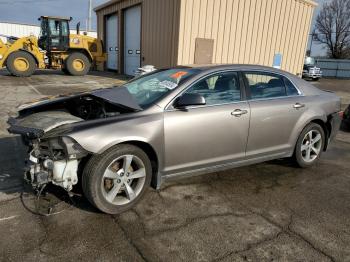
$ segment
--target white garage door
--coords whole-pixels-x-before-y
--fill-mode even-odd
[[[118,43],[118,16],[116,15],[112,15],[108,17],[107,16],[106,27],[106,46],[108,55],[107,64],[107,68],[113,70],[118,70],[118,54],[119,50]]]
[[[124,23],[125,27],[125,38],[124,59],[125,57],[124,70],[125,74],[130,75],[135,75],[136,71],[140,66],[141,52],[140,48],[141,42],[141,6],[137,6],[135,7],[129,8],[124,12],[125,19]]]

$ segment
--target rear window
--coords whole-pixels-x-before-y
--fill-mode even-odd
[[[286,91],[288,96],[299,95],[299,91],[296,88],[291,82],[291,81],[286,78],[284,78],[284,80],[286,87]]]

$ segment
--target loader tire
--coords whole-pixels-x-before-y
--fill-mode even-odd
[[[23,51],[16,51],[9,55],[9,56],[6,63],[7,70],[13,75],[19,77],[28,77],[32,75],[35,71],[37,66],[36,62],[32,55],[27,52]]]
[[[66,68],[69,74],[73,75],[74,76],[83,76],[87,74],[90,71],[91,63],[86,55],[76,52],[69,55],[65,62]]]

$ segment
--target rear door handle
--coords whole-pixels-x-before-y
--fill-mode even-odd
[[[234,117],[239,117],[244,114],[246,114],[249,112],[246,110],[237,109],[235,110],[232,112],[231,111],[231,115],[236,116]]]
[[[297,109],[305,107],[305,104],[297,103],[293,106],[296,110]]]

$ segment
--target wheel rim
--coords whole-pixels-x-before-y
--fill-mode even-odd
[[[75,59],[73,62],[73,68],[77,71],[83,71],[85,67],[85,64],[83,60],[79,59]]]
[[[106,201],[114,205],[123,205],[127,204],[131,202],[140,194],[145,183],[146,177],[146,171],[144,163],[141,159],[134,155],[123,155],[112,161],[105,171],[103,175],[101,183],[102,193]]]
[[[22,71],[27,71],[29,67],[29,63],[27,59],[22,57],[19,57],[14,60],[14,68],[15,66],[16,70],[20,71],[24,72]]]
[[[322,143],[322,138],[321,133],[317,130],[312,130],[305,134],[305,135],[302,142],[301,149],[301,155],[302,157],[305,162],[312,162],[317,158],[321,151]]]

